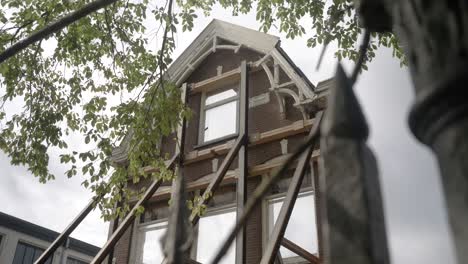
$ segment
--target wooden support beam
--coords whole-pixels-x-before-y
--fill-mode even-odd
[[[249,99],[248,78],[248,70],[246,61],[242,61],[241,66],[240,100],[239,107],[239,134],[243,139],[242,145],[239,150],[238,155],[238,166],[239,176],[237,182],[236,198],[237,206],[236,208],[238,216],[242,215],[247,197],[248,158],[248,106]],[[242,264],[246,262],[246,226],[244,226],[236,237],[236,264]]]
[[[190,94],[209,91],[226,84],[233,83],[240,80],[241,76],[241,71],[240,67],[234,69],[215,76],[190,85]],[[248,67],[248,74],[253,73],[262,69],[261,67]]]
[[[235,68],[235,69],[207,79],[196,83],[191,84],[191,88],[190,92],[195,93],[212,90],[213,89],[227,83],[231,83],[240,79],[240,68]]]
[[[302,182],[312,154],[313,149],[316,145],[314,143],[307,148],[301,156],[294,172],[294,174],[290,183],[288,189],[285,199],[281,207],[280,212],[268,241],[269,241],[264,254],[261,260],[260,264],[273,264],[281,243],[284,234],[295,204],[300,188]]]
[[[312,126],[316,119],[309,119],[307,120],[300,120],[295,122],[290,125],[268,131],[261,133],[255,133],[249,136],[249,147],[252,147],[268,143],[295,135],[304,133],[308,131]],[[234,143],[234,140],[231,140],[219,145],[201,150],[195,150],[190,152],[185,155],[184,164],[185,165],[204,160],[213,158],[217,156],[222,155],[228,152],[232,147]],[[148,173],[152,172],[150,167],[146,167],[144,171]]]
[[[313,264],[318,264],[320,263],[320,259],[315,255],[309,252],[293,242],[283,237],[281,243],[281,245],[298,255]]]

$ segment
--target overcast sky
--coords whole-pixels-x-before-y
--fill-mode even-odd
[[[442,197],[438,171],[434,158],[427,148],[418,143],[408,129],[407,116],[413,97],[408,70],[400,68],[397,60],[392,58],[389,50],[382,49],[377,53],[377,57],[369,66],[369,70],[361,75],[355,89],[362,104],[371,129],[369,144],[376,154],[381,174],[386,217],[393,263],[455,263]],[[4,212],[57,231],[63,230],[85,205],[92,195],[80,186],[81,178],[67,179],[63,174],[63,169],[53,161],[50,168],[61,177],[44,185],[39,183],[25,168],[11,166],[7,157],[0,152],[0,211]],[[269,34],[280,36],[282,40],[281,46],[314,84],[333,75],[337,62],[329,48],[319,72],[314,71],[320,48],[313,50],[306,47],[306,37],[288,41],[284,35],[272,29]],[[176,43],[178,47],[175,56],[181,53],[194,39],[212,19],[216,18],[255,29],[260,28],[253,13],[246,16],[232,17],[229,12],[216,7],[209,18],[200,14],[192,32],[178,34]],[[77,238],[99,246],[103,245],[107,237],[107,226],[99,218],[99,213],[93,212],[72,235]],[[346,65],[348,72],[351,65]]]

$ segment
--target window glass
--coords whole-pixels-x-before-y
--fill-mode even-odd
[[[33,264],[40,256],[44,251],[43,249],[34,246],[21,242],[20,241],[17,245],[15,252],[15,255],[13,260],[13,264]],[[44,263],[49,264],[51,264],[52,260],[52,256]]]
[[[66,264],[88,264],[87,262],[80,260],[70,257],[67,257],[67,259]]]
[[[289,240],[300,246],[311,253],[315,255],[318,251],[316,226],[315,205],[313,193],[308,193],[306,194],[300,194],[295,203],[284,237]],[[284,198],[280,198],[278,199],[273,199],[269,204],[269,209],[270,217],[273,217],[273,223],[276,223]],[[293,257],[297,257],[297,255],[291,251],[283,247],[280,248],[280,253],[283,259]],[[273,229],[273,226],[270,221],[270,236]]]
[[[164,234],[166,230],[165,225],[160,224],[153,228],[144,228],[141,233],[141,243],[142,247],[141,262],[139,263],[146,264],[159,264],[163,261],[164,257],[162,249],[161,239]]]
[[[205,119],[204,142],[208,141],[235,133],[236,132],[237,118],[237,101],[231,101],[231,102],[215,107],[205,110]]]
[[[231,89],[215,94],[207,96],[205,103],[207,105],[209,105],[223,100],[226,99],[233,97],[237,95],[236,91],[234,89]]]
[[[232,210],[221,213],[200,218],[199,222],[197,252],[197,261],[201,263],[210,263],[220,248],[222,244],[227,237],[231,228],[235,225],[236,219],[236,212]],[[223,264],[231,264],[235,263],[235,242],[233,242],[224,258],[218,263]]]

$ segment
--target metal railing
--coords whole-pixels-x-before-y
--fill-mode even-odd
[[[247,178],[248,132],[248,95],[248,65],[243,61],[241,68],[239,135],[199,201],[198,206],[206,205],[219,186],[236,156],[238,157],[237,202],[237,219],[236,224],[216,254],[212,264],[218,263],[226,253],[231,244],[236,240],[236,263],[245,263],[246,252],[244,231],[249,218],[276,181],[298,160],[283,203],[260,262],[262,264],[271,264],[282,260],[279,251],[280,245],[285,247],[311,263],[317,264],[326,261],[330,263],[340,263],[345,260],[349,263],[388,263],[388,255],[387,242],[375,160],[365,144],[367,136],[367,125],[352,91],[352,85],[344,72],[340,67],[337,73],[336,84],[330,95],[328,110],[324,125],[320,126],[322,119],[322,112],[318,112],[313,125],[305,141],[284,163],[280,169],[269,178],[264,180],[248,198],[245,186]],[[320,223],[326,224],[327,228],[321,230],[321,240],[325,254],[319,258],[283,236],[292,213],[313,150],[318,144],[321,135],[321,153],[325,162],[325,174],[319,177],[321,199],[320,206],[322,210]],[[164,253],[166,258],[162,263],[198,263],[189,257],[188,253],[191,246],[191,228],[197,224],[199,216],[188,212],[185,203],[185,178],[182,174],[185,119],[177,130],[178,140],[176,154],[168,163],[168,167],[175,166],[177,178],[173,181],[171,210],[167,231],[164,241]],[[153,195],[162,183],[156,179],[148,188],[143,196],[116,228],[109,239],[94,258],[91,264],[101,263],[113,250],[116,244],[135,219],[137,208],[144,205]],[[92,209],[98,198],[94,198],[85,208],[40,257],[36,264],[44,263],[80,223]],[[187,86],[183,85],[183,99],[185,103],[187,99]]]

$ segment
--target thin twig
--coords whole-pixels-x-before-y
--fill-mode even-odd
[[[16,43],[8,48],[0,54],[0,63],[1,63],[28,47],[30,45],[36,42],[41,40],[55,32],[59,31],[71,24],[84,17],[119,0],[97,0],[90,3],[77,10],[70,13],[46,26],[28,37]]]
[[[310,147],[314,148],[317,141],[319,138],[320,134],[319,130],[323,112],[319,112],[316,117],[316,122],[313,127],[307,139],[285,162],[279,171],[270,178],[262,182],[256,189],[246,204],[242,216],[238,220],[234,228],[230,231],[228,238],[224,242],[221,248],[216,255],[211,264],[217,264],[226,253],[230,246],[233,241],[240,230],[245,224],[247,220],[253,212],[256,207],[261,203],[262,199],[266,194],[273,184],[283,175],[284,175],[293,162],[308,148]]]
[[[370,39],[371,35],[369,30],[367,28],[365,31],[363,40],[360,47],[358,61],[357,61],[355,66],[351,77],[350,78],[351,83],[354,84],[356,81],[363,64],[365,61],[367,53],[367,49],[368,49],[370,43]]]
[[[319,59],[316,66],[316,70],[317,72],[320,68],[324,55],[328,46],[329,42],[325,42],[319,57]]]

